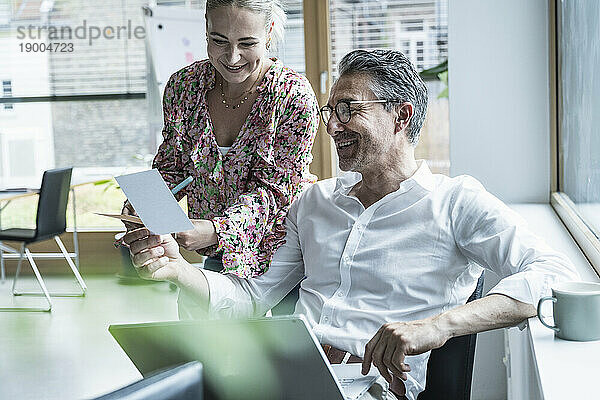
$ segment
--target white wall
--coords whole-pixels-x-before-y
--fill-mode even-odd
[[[490,191],[507,203],[536,202],[548,202],[550,181],[549,102],[547,1],[543,0],[449,0],[449,66],[450,144],[451,175],[470,174],[480,180]]]
[[[449,81],[450,125],[450,175],[469,174],[480,180],[488,190],[507,203],[548,202],[550,189],[549,83],[548,72],[548,12],[546,0],[449,0]],[[506,372],[502,361],[504,346],[502,330],[479,334],[477,346],[471,399],[507,399]],[[486,274],[486,289],[496,283],[497,278]]]

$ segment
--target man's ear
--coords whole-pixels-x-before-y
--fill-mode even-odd
[[[414,106],[409,102],[403,102],[395,106],[396,119],[395,120],[396,127],[395,132],[396,134],[401,132],[405,130],[409,125],[412,118],[414,114]]]

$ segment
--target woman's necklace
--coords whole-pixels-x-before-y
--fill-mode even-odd
[[[246,101],[253,91],[256,85],[262,74],[262,60],[259,69],[259,73],[255,81],[249,89],[243,92],[238,96],[233,98],[229,98],[229,99],[225,96],[223,84],[223,80],[222,78],[220,84],[221,100],[223,104],[224,104],[225,108],[234,110],[240,107]],[[236,100],[241,98],[241,100],[235,104],[228,104],[227,100],[231,101]]]

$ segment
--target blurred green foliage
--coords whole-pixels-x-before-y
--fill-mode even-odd
[[[436,66],[422,71],[420,74],[421,78],[425,80],[431,80],[438,79],[445,84],[444,89],[438,94],[437,98],[448,98],[448,60],[445,60]]]

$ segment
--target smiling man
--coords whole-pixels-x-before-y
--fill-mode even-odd
[[[298,282],[302,282],[295,313],[304,315],[332,358],[362,361],[364,373],[373,362],[383,377],[363,398],[416,398],[424,388],[429,351],[440,346],[453,337],[517,324],[535,313],[535,305],[555,281],[578,279],[573,267],[565,257],[551,249],[525,227],[521,219],[470,176],[451,178],[431,173],[425,161],[415,161],[414,152],[427,108],[427,89],[409,60],[400,51],[357,51],[347,54],[339,65],[340,77],[332,88],[328,104],[321,108],[322,118],[336,146],[343,175],[314,184],[292,205],[286,221],[286,243],[276,252],[270,269],[260,277],[249,279],[197,270],[180,257],[176,242],[169,236],[152,236],[143,228],[126,236],[141,276],[151,279],[168,279],[180,286],[180,312],[192,315],[197,308],[220,318],[262,315],[285,296]],[[475,287],[483,268],[490,269],[503,278],[484,298],[465,304]]]

